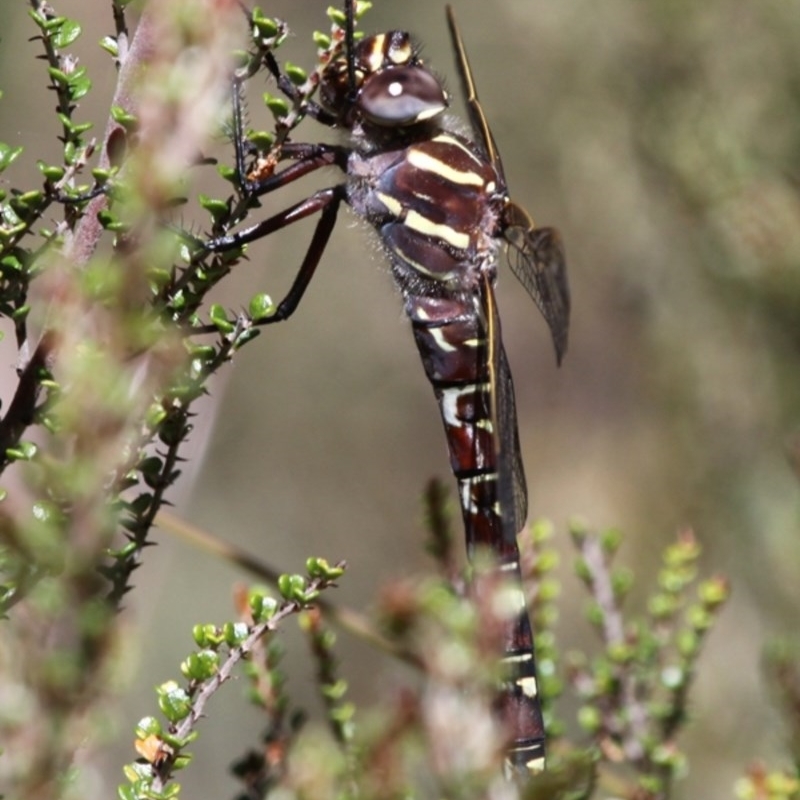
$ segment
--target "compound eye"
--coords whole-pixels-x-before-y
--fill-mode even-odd
[[[408,66],[385,69],[370,76],[363,86],[358,99],[358,109],[366,119],[374,124],[387,127],[410,125],[428,120],[440,114],[447,108],[448,98],[439,81],[427,70],[418,66]]]

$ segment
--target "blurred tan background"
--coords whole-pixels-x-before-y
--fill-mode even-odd
[[[800,446],[798,349],[800,337],[800,6],[788,0],[681,0],[457,0],[454,5],[514,196],[542,223],[559,226],[566,244],[574,300],[570,350],[557,371],[546,326],[508,270],[501,273],[501,317],[515,381],[532,516],[553,518],[564,542],[562,637],[566,645],[594,646],[580,613],[583,596],[572,578],[564,522],[579,513],[594,526],[620,526],[627,536],[622,559],[634,568],[641,588],[652,581],[662,547],[684,526],[693,526],[704,548],[706,570],[729,575],[734,596],[707,645],[691,706],[697,719],[684,741],[692,767],[675,798],[729,798],[734,777],[754,758],[786,765],[780,723],[760,674],[761,649],[772,635],[796,635],[800,590],[799,496],[789,454]],[[178,503],[184,516],[286,570],[300,570],[307,554],[347,560],[350,568],[336,597],[367,608],[383,582],[425,566],[420,493],[430,475],[450,479],[438,412],[387,270],[365,228],[345,209],[321,266],[296,317],[248,346],[214,388],[208,413],[197,419],[194,445],[206,461],[188,466]],[[148,643],[130,666],[122,697],[109,719],[108,748],[98,755],[98,796],[109,796],[132,752],[133,724],[156,707],[152,686],[178,674],[178,663],[191,650],[190,625],[231,616],[231,586],[246,577],[177,541],[165,539],[139,572],[128,610],[132,638]],[[57,152],[46,82],[24,2],[0,41],[0,140],[28,147],[28,159]],[[186,797],[229,797],[235,791],[226,766],[256,739],[262,723],[232,685],[213,702],[184,785]],[[313,227],[304,223],[251,250],[252,261],[227,283],[222,301],[237,309],[257,290],[279,298],[293,277]],[[457,88],[442,2],[376,0],[365,29],[407,28],[424,41],[424,57]],[[62,0],[57,9],[90,25],[76,48],[96,83],[84,116],[101,126],[115,76],[95,42],[113,28],[104,3]],[[288,19],[296,35],[279,56],[305,66],[313,64],[312,29],[327,29],[326,0],[265,2],[264,13]],[[371,699],[398,680],[398,667],[342,635],[340,651],[355,700]],[[265,200],[265,214],[340,178],[333,171]],[[288,636],[287,669],[310,675],[302,642]],[[315,140],[328,135],[308,120],[295,137]],[[251,125],[269,128],[268,114],[252,102]],[[298,681],[294,699],[316,706]]]

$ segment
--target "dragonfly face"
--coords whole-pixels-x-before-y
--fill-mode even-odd
[[[331,62],[323,73],[320,90],[322,105],[334,115],[343,127],[352,128],[359,124],[380,129],[400,129],[426,122],[440,115],[448,107],[448,97],[437,78],[426,68],[417,56],[408,34],[401,31],[392,31],[363,39],[355,46],[352,54],[346,53]]]

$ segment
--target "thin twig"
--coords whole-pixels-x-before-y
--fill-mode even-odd
[[[614,592],[611,580],[611,571],[598,537],[594,536],[587,536],[582,540],[581,552],[591,576],[592,593],[601,611],[603,630],[603,639],[607,645],[625,645],[624,620]],[[622,702],[625,709],[629,727],[629,734],[625,738],[623,746],[628,757],[634,761],[641,759],[644,755],[643,743],[647,738],[648,722],[647,710],[637,697],[635,676],[629,670],[619,669],[619,676],[621,687]]]
[[[220,539],[162,508],[155,517],[155,524],[164,530],[180,537],[196,546],[233,564],[274,585],[285,571],[280,570],[256,558],[246,551]],[[314,602],[332,622],[362,640],[420,670],[424,669],[424,662],[416,653],[404,648],[380,635],[363,615],[351,608],[333,603],[322,597]]]

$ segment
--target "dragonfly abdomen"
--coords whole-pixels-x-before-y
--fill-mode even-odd
[[[498,571],[507,584],[505,591],[509,601],[503,633],[503,658],[505,691],[498,696],[497,705],[500,715],[514,737],[507,756],[514,769],[536,772],[544,768],[544,730],[538,694],[532,634],[521,579],[516,538],[507,534],[508,524],[500,498],[496,432],[493,428],[491,377],[489,363],[489,345],[485,323],[470,299],[406,297],[406,311],[412,322],[414,335],[426,373],[434,389],[443,419],[453,472],[458,482],[460,500],[470,556],[480,547],[491,548],[498,563]]]
[[[467,546],[471,554],[477,546],[495,547],[497,542],[502,541],[502,516],[497,493],[498,468],[491,405],[491,389],[486,332],[471,298],[436,298],[411,296],[406,298],[406,311],[412,322],[414,335],[426,373],[433,387],[442,415],[450,457],[451,467],[458,482],[462,511],[468,536]]]

